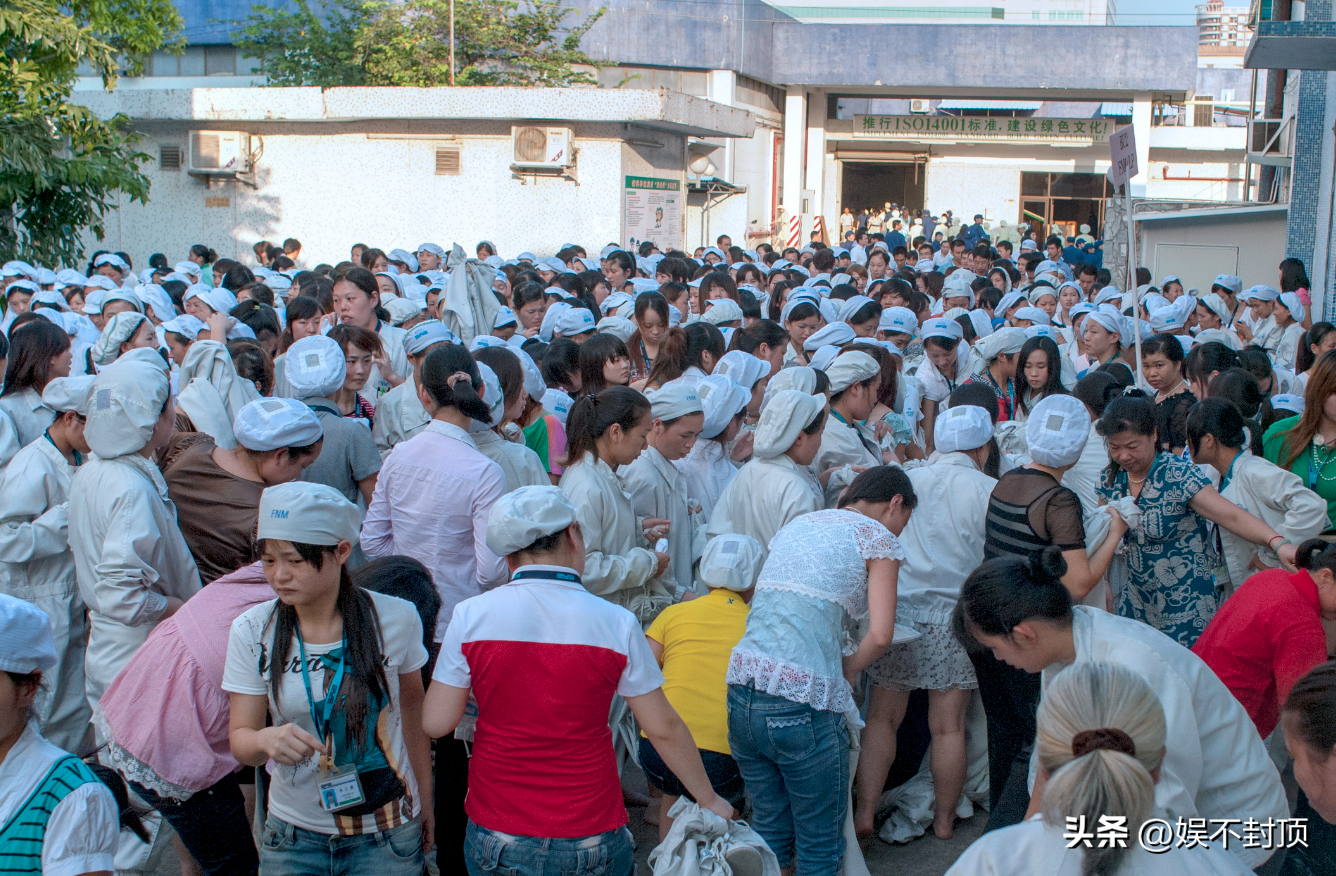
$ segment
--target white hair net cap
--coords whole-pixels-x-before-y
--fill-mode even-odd
[[[88,419],[84,435],[92,451],[104,460],[140,451],[149,443],[155,426],[170,395],[170,381],[165,361],[155,350],[140,349],[130,351],[113,362],[96,376],[90,390]]]
[[[422,304],[404,297],[383,302],[383,306],[390,315],[391,325],[398,326],[422,312],[425,308]]]
[[[170,296],[159,284],[147,284],[136,288],[136,295],[148,306],[152,308],[153,316],[160,321],[166,321],[175,317],[177,312]]]
[[[942,453],[975,449],[988,443],[994,433],[994,426],[989,412],[983,408],[972,405],[958,405],[947,409],[938,416],[934,426],[935,448]]]
[[[704,417],[701,438],[714,438],[725,431],[734,417],[745,410],[752,394],[730,377],[715,373],[702,379],[695,389],[700,400]]]
[[[554,415],[563,426],[566,424],[570,409],[573,404],[573,400],[569,395],[557,388],[547,388],[544,393],[540,402],[543,407]]]
[[[839,346],[854,340],[856,336],[851,326],[835,319],[811,335],[803,344],[803,349],[808,352],[814,351],[823,346],[831,345]]]
[[[166,332],[173,332],[181,335],[193,341],[198,337],[199,333],[208,329],[205,324],[192,315],[188,314],[181,314],[161,324],[161,328]]]
[[[740,321],[745,317],[739,304],[728,298],[714,300],[710,303],[702,317],[704,321],[717,326],[729,322]]]
[[[295,481],[266,488],[261,494],[257,527],[257,539],[274,539],[298,544],[335,545],[342,541],[356,543],[360,534],[361,516],[360,509],[334,487],[314,482]]]
[[[201,276],[202,272],[199,265],[193,262],[187,260],[174,264],[173,271],[178,273],[185,274],[196,277]]]
[[[677,327],[682,321],[682,313],[675,305],[669,305],[669,327]]]
[[[559,318],[572,306],[563,302],[553,302],[546,310],[537,336],[545,343],[551,343]]]
[[[495,502],[490,510],[485,541],[489,549],[498,556],[507,556],[530,546],[537,540],[567,529],[576,519],[576,511],[566,493],[556,486],[525,486],[504,495]]]
[[[297,398],[327,397],[341,388],[346,376],[346,359],[338,343],[324,335],[313,335],[299,340],[290,346],[285,356],[285,375]]]
[[[1169,332],[1181,328],[1185,325],[1184,315],[1179,308],[1171,305],[1150,312],[1150,323],[1155,332]]]
[[[419,354],[434,344],[442,342],[459,343],[459,338],[442,323],[438,320],[427,320],[410,329],[404,339],[405,352],[410,356]]]
[[[1306,310],[1299,297],[1296,292],[1283,292],[1279,294],[1278,303],[1290,311],[1291,317],[1298,322],[1302,322],[1305,316]]]
[[[1240,299],[1246,301],[1255,301],[1266,302],[1278,300],[1280,294],[1278,290],[1265,285],[1255,285],[1244,292],[1239,294]]]
[[[144,309],[144,303],[137,294],[132,289],[120,288],[110,291],[103,299],[103,308],[115,301],[124,301],[131,304],[136,310],[142,313]]]
[[[1040,308],[1032,306],[1018,308],[1011,318],[1019,320],[1028,320],[1035,324],[1046,325],[1051,325],[1051,319],[1048,313]]]
[[[243,406],[235,418],[233,429],[238,444],[251,451],[264,452],[290,447],[306,447],[319,441],[324,434],[319,420],[309,407],[294,399],[276,397],[258,399]]]
[[[110,264],[123,271],[129,271],[130,267],[121,257],[113,253],[103,253],[94,260],[94,267],[100,267],[107,264]]]
[[[1065,342],[1065,339],[1058,329],[1050,325],[1035,324],[1023,330],[1027,339],[1038,337],[1044,337],[1054,341],[1057,345]]]
[[[839,354],[841,348],[831,345],[826,345],[813,352],[810,358],[811,367],[819,371],[825,371],[834,361]]]
[[[93,376],[77,376],[75,377],[55,378],[49,381],[43,390],[41,397],[43,405],[58,414],[72,410],[82,416],[87,416],[88,410],[89,392],[94,380]]]
[[[596,331],[596,321],[593,314],[586,308],[582,307],[569,306],[563,310],[556,320],[553,327],[555,332],[565,337],[573,337],[580,334]]]
[[[1026,340],[1024,330],[1017,327],[1003,327],[987,337],[978,341],[973,350],[983,362],[991,362],[1000,355],[1018,353]]]
[[[963,328],[954,320],[941,317],[925,320],[920,331],[923,339],[936,337],[951,340],[963,340]]]
[[[879,331],[904,333],[912,335],[917,333],[919,326],[917,318],[913,311],[901,306],[895,306],[884,309],[879,320],[878,327]]]
[[[988,337],[995,331],[991,320],[986,312],[982,310],[974,310],[969,312],[969,319],[975,331],[976,339]]]
[[[625,343],[636,332],[636,324],[629,319],[619,316],[607,316],[600,320],[596,327],[598,332],[612,335]]]
[[[108,320],[98,339],[91,348],[91,353],[94,363],[99,366],[110,365],[121,353],[120,347],[134,336],[141,325],[149,321],[147,317],[136,311],[117,313]]]
[[[868,304],[874,303],[872,299],[865,295],[855,295],[845,300],[840,307],[839,314],[839,319],[844,322],[849,323],[859,310]]]
[[[764,552],[759,542],[750,536],[742,534],[728,533],[715,537],[707,543],[699,565],[699,576],[701,581],[711,588],[742,592],[754,587],[764,559]]]
[[[1293,394],[1278,394],[1271,397],[1270,401],[1273,408],[1299,414],[1304,413],[1305,400],[1303,395]]]
[[[1226,275],[1222,274],[1217,276],[1212,283],[1213,286],[1220,286],[1229,290],[1237,296],[1242,290],[1242,282],[1239,277],[1232,275]]]
[[[775,394],[761,415],[754,437],[754,455],[761,459],[773,458],[783,454],[794,444],[802,430],[811,424],[824,408],[824,399],[796,390],[783,390]]]
[[[211,288],[198,284],[189,288],[184,296],[183,301],[195,298],[200,300],[214,312],[226,314],[238,304],[237,299],[230,291],[222,287],[215,287]]]
[[[1200,303],[1219,317],[1222,322],[1227,322],[1230,318],[1231,312],[1228,306],[1222,297],[1217,293],[1211,292],[1199,299]]]
[[[55,666],[58,661],[50,618],[43,610],[24,600],[5,594],[0,594],[0,671],[23,675],[39,671],[45,672]]]
[[[770,375],[770,363],[751,354],[738,350],[726,352],[720,359],[711,373],[729,377],[749,391],[753,388],[757,381]]]
[[[667,421],[691,414],[703,413],[702,402],[695,388],[678,383],[671,383],[658,390],[646,394],[651,403],[653,419]]]
[[[513,325],[517,324],[517,318],[513,310],[508,307],[501,307],[498,311],[494,319],[493,328],[502,328],[509,325]]]
[[[485,362],[476,362],[483,385],[482,401],[488,406],[491,417],[491,424],[500,424],[504,411],[505,403],[504,394],[498,376]],[[493,426],[478,420],[470,419],[467,430],[471,433],[487,431]]]
[[[1215,342],[1223,344],[1230,349],[1237,352],[1243,348],[1242,342],[1234,333],[1221,329],[1207,329],[1199,332],[1196,338],[1198,343],[1204,343]]]
[[[511,348],[518,358],[523,372],[523,384],[526,392],[533,401],[541,403],[544,399],[547,388],[539,365],[528,352],[515,345],[511,345]]]
[[[1096,310],[1087,315],[1087,320],[1094,322],[1109,332],[1118,335],[1121,342],[1126,328],[1121,316],[1101,310]]]
[[[832,393],[838,393],[857,383],[879,376],[880,368],[876,360],[865,352],[855,350],[841,353],[826,370]]]
[[[762,397],[761,412],[765,410],[772,398],[778,393],[785,390],[796,390],[809,394],[816,394],[817,378],[815,369],[807,366],[792,366],[781,369],[768,383]]]
[[[1003,296],[995,307],[994,314],[1000,317],[1005,315],[1007,310],[1027,300],[1023,292],[1013,291]]]
[[[1031,458],[1041,465],[1059,468],[1071,465],[1080,458],[1089,437],[1091,418],[1084,404],[1071,395],[1050,395],[1039,401],[1032,410],[1026,423],[1026,437]]]

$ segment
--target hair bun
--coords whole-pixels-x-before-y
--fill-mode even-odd
[[[1031,563],[1032,571],[1036,577],[1043,578],[1061,579],[1067,573],[1068,567],[1061,549],[1056,546],[1048,546]]]
[[[1079,758],[1093,751],[1102,749],[1120,752],[1132,757],[1136,756],[1135,743],[1127,733],[1118,728],[1100,728],[1078,732],[1072,739],[1071,748],[1073,756]]]

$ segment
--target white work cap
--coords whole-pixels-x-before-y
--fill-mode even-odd
[[[501,307],[498,311],[494,319],[493,328],[502,328],[509,325],[513,325],[517,324],[517,318],[513,310],[508,307]]]
[[[870,297],[863,295],[855,295],[844,301],[839,310],[839,319],[847,323],[851,321],[858,311],[867,305],[874,303]]]
[[[104,309],[114,301],[124,301],[131,304],[137,312],[144,312],[144,305],[142,299],[132,290],[125,288],[119,288],[108,292],[104,297],[102,304]]]
[[[385,301],[381,304],[389,314],[391,325],[398,326],[422,312],[426,308],[423,304],[405,297],[397,297],[392,300]]]
[[[1271,287],[1264,285],[1255,285],[1239,295],[1241,300],[1266,302],[1275,301],[1279,298],[1279,291]]]
[[[527,395],[535,402],[543,402],[547,389],[540,366],[528,352],[524,350],[518,345],[510,345],[518,358],[523,372],[523,385]]]
[[[606,297],[601,305],[603,312],[623,316],[633,316],[636,296],[624,291],[614,291]],[[642,280],[630,282],[651,282]],[[658,284],[654,284],[656,290],[647,290],[652,291],[657,290]]]
[[[166,363],[155,350],[141,348],[127,352],[109,365],[96,376],[90,390],[88,420],[84,434],[92,451],[103,459],[111,459],[142,450],[151,440],[154,428],[170,396],[171,387]]]
[[[1232,332],[1221,329],[1206,329],[1199,332],[1196,338],[1197,342],[1201,344],[1214,342],[1219,343],[1237,352],[1243,348],[1241,340]]]
[[[573,404],[573,400],[569,395],[557,388],[549,388],[544,391],[539,404],[554,415],[563,426],[566,424],[570,409]]]
[[[82,287],[88,285],[88,278],[83,275],[78,271],[73,269],[64,269],[56,274],[56,284],[63,288],[66,287]]]
[[[488,406],[490,417],[490,423],[501,423],[505,405],[504,394],[498,376],[486,363],[477,360],[476,364],[483,386],[482,401]],[[491,424],[470,418],[467,429],[471,433],[482,432],[492,429]]]
[[[852,328],[849,324],[839,321],[830,321],[827,325],[812,334],[803,344],[804,351],[811,352],[828,345],[839,346],[853,341],[856,336]]]
[[[1026,320],[1035,324],[1046,325],[1051,325],[1051,319],[1048,313],[1040,308],[1032,306],[1018,308],[1012,316],[1013,319],[1020,320]]]
[[[708,306],[702,317],[705,322],[717,326],[730,322],[740,321],[745,317],[739,304],[728,297],[708,302]]]
[[[77,376],[75,377],[55,378],[49,381],[42,391],[41,399],[44,406],[59,414],[70,410],[86,418],[88,411],[89,391],[94,380],[94,376]]]
[[[1283,410],[1297,414],[1303,414],[1305,406],[1305,400],[1303,395],[1293,394],[1277,394],[1270,397],[1270,402],[1273,409]]]
[[[955,320],[939,317],[926,320],[921,327],[921,337],[926,339],[935,337],[960,341],[963,337],[963,329]]]
[[[896,306],[883,309],[878,325],[878,331],[903,333],[913,335],[918,331],[919,326],[917,318],[913,311],[901,306]]]
[[[618,316],[607,316],[600,320],[596,327],[598,332],[611,335],[626,343],[636,330],[636,324],[628,319]]]
[[[208,287],[201,284],[195,284],[185,291],[182,302],[197,298],[214,312],[226,314],[238,304],[237,299],[230,291],[222,287]]]
[[[95,365],[101,366],[108,365],[120,355],[120,348],[122,344],[131,340],[142,324],[148,321],[147,317],[136,311],[116,313],[105,325],[103,330],[90,350]]]
[[[124,272],[131,270],[130,266],[119,256],[113,253],[104,253],[96,257],[93,264],[95,268],[109,264]]]
[[[1087,315],[1087,320],[1092,321],[1111,333],[1118,335],[1122,342],[1126,328],[1122,316],[1102,310],[1096,310]]]
[[[152,308],[153,316],[161,322],[174,318],[177,314],[175,307],[171,298],[164,288],[156,284],[146,284],[139,287],[135,290],[138,297],[148,306]]]
[[[1086,445],[1089,436],[1091,420],[1085,405],[1074,397],[1067,395],[1050,395],[1040,400],[1032,410],[1026,423],[1026,437],[1032,461],[1042,465],[1059,468],[1071,465],[1079,459]]]
[[[294,543],[328,546],[344,541],[354,543],[358,540],[361,524],[360,509],[334,487],[314,482],[294,481],[266,488],[261,494],[257,526],[257,540],[272,539]]]
[[[1159,333],[1168,332],[1181,328],[1185,325],[1185,319],[1181,309],[1172,305],[1153,310],[1150,314],[1150,323],[1154,331]]]
[[[1007,310],[1027,300],[1023,292],[1013,291],[1004,295],[997,304],[994,310],[995,315],[1000,317],[1005,315]]]
[[[674,421],[680,417],[703,412],[702,402],[694,387],[689,387],[679,383],[670,383],[656,391],[650,391],[646,395],[651,403],[653,420]]]
[[[1095,296],[1092,302],[1096,307],[1102,304],[1116,300],[1121,300],[1123,294],[1116,287],[1110,286],[1105,286]]]
[[[323,430],[319,420],[307,405],[290,398],[275,397],[257,399],[246,404],[237,413],[233,427],[234,434],[239,444],[247,450],[263,452],[292,447],[308,447],[323,438]]]
[[[1298,322],[1302,322],[1305,316],[1306,310],[1299,297],[1296,292],[1283,292],[1279,294],[1278,303],[1283,306],[1289,311],[1292,318]]]
[[[572,306],[560,301],[550,304],[544,314],[538,334],[539,339],[550,344],[559,319]]]
[[[388,261],[404,263],[409,268],[410,272],[416,272],[418,269],[418,260],[414,255],[401,248],[394,248],[387,255]]]
[[[669,305],[669,319],[668,324],[670,328],[678,326],[682,321],[682,313],[675,305]]]
[[[737,349],[724,354],[716,364],[712,374],[729,377],[750,392],[754,387],[757,381],[770,374],[770,363],[751,354]]]
[[[428,252],[442,259],[447,258],[447,252],[440,246],[433,243],[423,243],[418,248],[417,253]]]
[[[1232,275],[1227,275],[1223,274],[1218,276],[1212,281],[1212,286],[1219,286],[1228,290],[1237,296],[1242,290],[1242,282],[1239,277]]]
[[[1051,325],[1043,324],[1035,324],[1024,329],[1024,334],[1027,339],[1038,337],[1045,337],[1059,344],[1065,342],[1065,339],[1059,330]]]
[[[55,666],[58,660],[51,624],[51,618],[40,608],[22,599],[0,593],[0,670],[18,675],[26,675],[39,671],[45,672]]]
[[[337,342],[325,335],[313,335],[299,340],[290,346],[285,355],[285,375],[291,388],[298,398],[326,397],[342,387],[346,376],[346,361],[344,353]]]
[[[40,305],[49,305],[62,312],[69,310],[68,303],[59,291],[47,289],[43,289],[33,293],[31,301],[31,306],[34,310]],[[19,284],[15,283],[10,288]]]
[[[715,373],[703,378],[695,389],[700,399],[704,416],[701,438],[714,438],[725,431],[734,417],[745,411],[752,394],[729,376],[719,374]]]
[[[830,383],[831,393],[838,393],[857,383],[876,377],[880,372],[879,364],[870,354],[856,350],[841,353],[826,370]]]
[[[958,405],[947,409],[937,417],[934,427],[935,448],[943,453],[976,449],[988,443],[994,433],[993,421],[988,411],[983,408],[972,405]]]
[[[763,549],[757,540],[748,535],[733,533],[727,533],[715,537],[707,543],[700,561],[699,570],[700,580],[710,588],[742,592],[754,587],[765,556]]]
[[[975,331],[976,339],[988,337],[995,331],[990,318],[985,310],[978,309],[969,312],[968,316]]]
[[[501,496],[490,508],[485,544],[497,556],[506,556],[525,549],[538,540],[565,530],[576,521],[576,511],[566,493],[557,486],[525,486]]]
[[[985,363],[993,361],[1000,355],[1017,353],[1024,344],[1026,337],[1023,329],[1016,327],[1004,327],[976,343],[974,351]]]
[[[202,275],[201,266],[191,261],[188,260],[177,263],[173,268],[173,272],[181,274],[185,274],[194,277],[198,277]]]
[[[405,352],[411,356],[420,354],[436,343],[447,342],[458,344],[460,339],[439,320],[427,320],[410,329],[404,339]]]
[[[824,399],[796,390],[784,390],[775,394],[761,415],[754,437],[754,455],[761,459],[773,458],[783,454],[794,444],[802,430],[811,424],[823,410],[825,405]]]
[[[811,354],[809,361],[812,368],[824,372],[834,361],[841,351],[841,348],[833,345],[826,345],[819,348]]]
[[[181,314],[162,323],[161,328],[166,332],[173,332],[181,335],[193,341],[198,337],[199,333],[206,330],[207,326],[201,321],[192,315],[188,314]]]

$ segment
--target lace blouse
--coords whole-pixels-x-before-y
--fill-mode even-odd
[[[859,621],[867,615],[867,560],[876,559],[904,560],[905,553],[896,537],[880,523],[854,511],[831,509],[805,514],[783,527],[770,543],[770,553],[761,572],[743,638],[732,652],[726,682],[745,685],[820,710],[842,712],[851,727],[863,726],[851,690],[843,674],[842,659],[856,648],[855,634]]]

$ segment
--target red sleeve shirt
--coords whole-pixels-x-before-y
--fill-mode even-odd
[[[1192,649],[1207,663],[1249,713],[1261,736],[1266,737],[1276,728],[1282,703],[1297,680],[1327,659],[1327,645],[1322,625],[1316,585],[1306,570],[1292,573],[1277,568],[1252,575],[1220,608]]]

